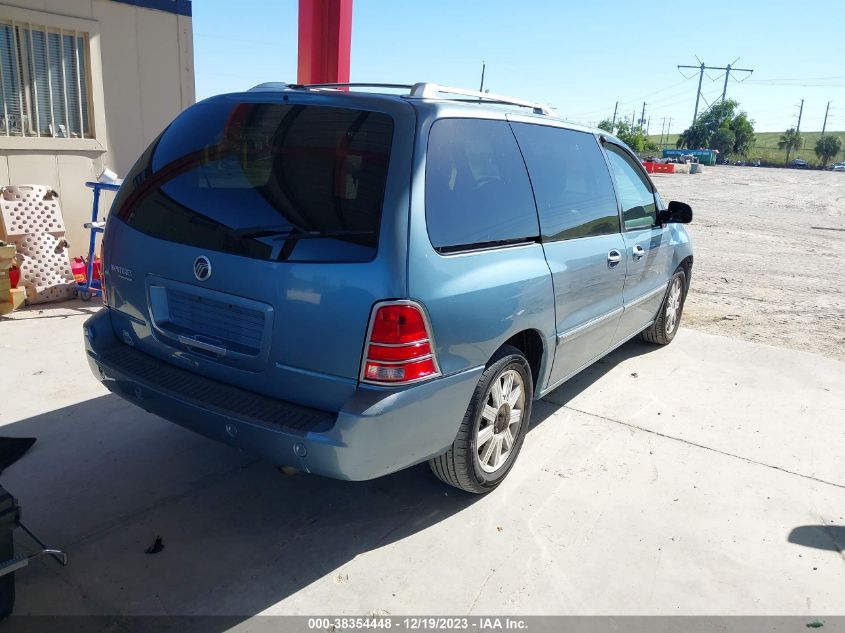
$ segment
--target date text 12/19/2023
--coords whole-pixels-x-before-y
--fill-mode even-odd
[[[483,631],[498,631],[503,630],[526,631],[528,627],[525,619],[509,617],[438,617],[434,616],[404,617],[378,616],[362,617],[316,617],[308,619],[308,629],[314,631],[329,631],[335,633],[346,631],[366,630],[431,631],[464,630]]]

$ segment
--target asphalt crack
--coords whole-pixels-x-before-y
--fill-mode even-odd
[[[467,615],[471,615],[473,610],[477,604],[484,589],[495,572],[495,568],[492,568],[482,582],[471,603],[467,612]]]

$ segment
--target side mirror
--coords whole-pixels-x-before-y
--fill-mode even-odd
[[[688,204],[677,201],[670,201],[667,209],[660,211],[658,218],[659,224],[674,223],[682,223],[686,224],[691,222],[693,217],[692,209]]]

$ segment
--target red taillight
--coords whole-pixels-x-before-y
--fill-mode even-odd
[[[407,383],[438,375],[438,370],[433,354],[428,328],[421,307],[413,303],[381,304],[375,311],[370,336],[367,342],[362,379],[367,382],[396,384]]]
[[[390,362],[401,361],[406,361],[430,355],[431,351],[430,344],[427,342],[418,343],[402,346],[385,346],[373,344],[369,344],[368,359],[378,361],[386,361]]]
[[[106,269],[105,264],[103,258],[103,254],[104,248],[102,240],[100,246],[100,261],[101,265],[100,276],[100,282],[101,296],[102,302],[104,306],[108,306],[106,283],[105,281],[106,273]]]
[[[417,306],[409,304],[394,304],[379,307],[375,315],[370,341],[376,343],[401,344],[414,342],[429,338],[421,311]]]

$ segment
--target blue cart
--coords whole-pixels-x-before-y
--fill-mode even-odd
[[[88,301],[92,297],[102,295],[101,281],[93,279],[93,273],[95,257],[96,239],[97,234],[103,232],[105,227],[105,221],[98,220],[99,212],[100,192],[104,190],[109,191],[117,191],[121,185],[88,181],[84,184],[93,190],[92,222],[85,223],[84,227],[90,230],[90,238],[86,272],[86,282],[77,282],[77,296],[84,301]],[[105,271],[100,271],[102,276]]]

